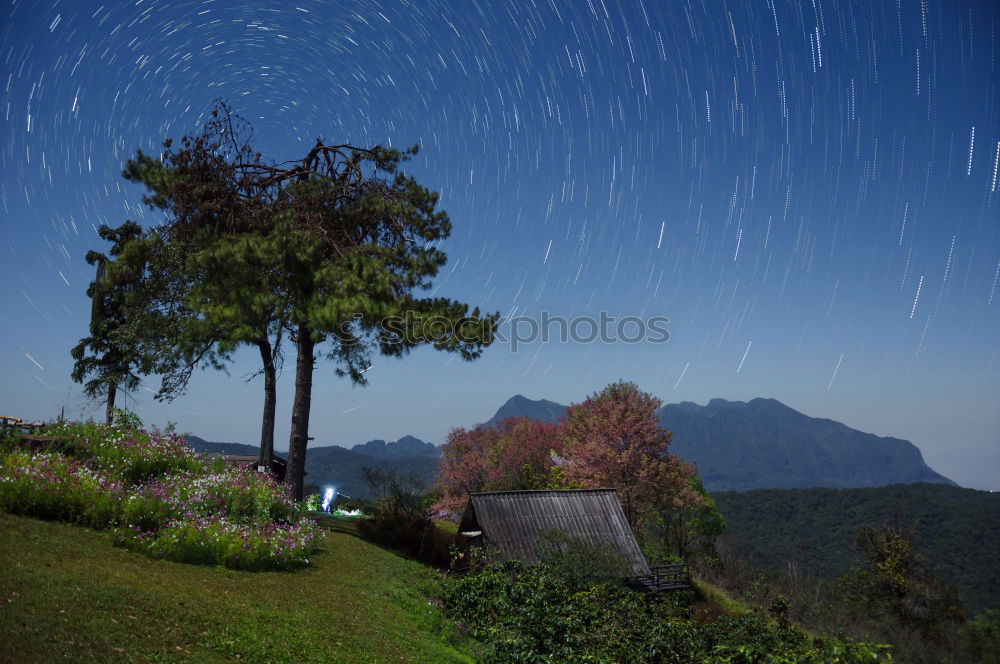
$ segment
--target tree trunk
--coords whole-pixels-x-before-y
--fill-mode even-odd
[[[265,337],[258,345],[263,363],[265,396],[264,401],[260,447],[258,463],[270,470],[272,466],[276,402],[276,373],[270,341]]]
[[[314,365],[314,342],[309,328],[301,324],[298,329],[295,388],[292,410],[292,418],[287,467],[285,482],[290,496],[297,501],[301,501],[303,496],[304,467],[308,440],[308,429],[311,400],[312,377]]]
[[[115,383],[109,383],[108,386],[107,405],[106,410],[106,424],[111,425],[113,421],[113,413],[115,406],[117,387]]]

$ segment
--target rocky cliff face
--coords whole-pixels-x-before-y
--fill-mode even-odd
[[[684,459],[695,462],[706,487],[712,490],[731,489],[833,487],[849,488],[923,482],[955,484],[927,466],[919,449],[909,441],[861,432],[835,421],[810,417],[772,399],[757,398],[747,402],[732,402],[715,398],[704,407],[688,402],[664,406],[658,411],[662,425],[673,433],[672,451]]]
[[[433,443],[425,442],[410,435],[406,435],[394,442],[389,442],[379,439],[372,440],[362,444],[355,445],[350,449],[354,452],[375,458],[384,459],[394,459],[418,456],[440,456],[440,450]]]
[[[689,402],[665,405],[658,412],[661,424],[673,433],[672,452],[695,463],[708,490],[745,490],[763,488],[870,487],[901,483],[925,482],[955,484],[927,466],[918,448],[909,441],[865,433],[831,420],[809,417],[773,399],[758,398],[747,402],[714,399],[704,406]],[[507,417],[522,416],[554,423],[566,411],[566,406],[546,400],[532,400],[518,395],[507,401],[485,425],[490,425]]]

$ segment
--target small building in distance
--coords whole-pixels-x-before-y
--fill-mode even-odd
[[[257,469],[258,455],[253,454],[209,453],[204,456],[210,458],[220,457],[228,464],[236,466],[248,467],[255,470]],[[287,469],[287,461],[277,455],[273,455],[270,471],[276,476],[278,482],[283,482]]]
[[[472,546],[481,546],[496,550],[503,561],[518,560],[528,565],[540,562],[546,534],[557,530],[568,538],[595,547],[609,547],[618,555],[632,577],[648,577],[651,572],[624,514],[614,489],[591,489],[587,490],[555,490],[472,493],[458,530]]]

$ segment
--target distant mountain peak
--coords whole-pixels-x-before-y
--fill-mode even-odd
[[[362,444],[355,445],[351,448],[353,452],[378,459],[399,459],[408,457],[427,456],[436,456],[441,452],[431,443],[425,442],[411,435],[405,435],[394,442],[387,442],[381,439],[374,439]]]
[[[878,436],[853,429],[839,422],[808,416],[772,398],[755,398],[746,403],[716,398],[703,407],[688,402],[663,406],[658,412],[662,426],[672,432],[672,452],[697,465],[700,476],[709,490],[773,488],[800,488],[819,487],[852,488],[923,482],[955,484],[926,465],[919,449],[907,440]]]
[[[725,399],[721,398],[712,398],[708,403],[706,407],[713,408],[722,408],[733,404],[742,403],[740,402],[731,402]]]
[[[900,483],[930,482],[954,484],[927,466],[919,449],[908,441],[868,434],[831,420],[810,417],[773,398],[757,397],[745,402],[713,397],[705,406],[690,402],[664,405],[658,412],[661,425],[672,432],[672,452],[695,464],[708,490],[732,489],[830,487],[869,487]],[[489,427],[506,418],[521,416],[548,422],[557,422],[568,407],[543,399],[533,400],[517,393],[505,402],[491,419],[480,426]]]
[[[494,416],[480,426],[485,427],[493,426],[502,420],[514,417],[526,417],[530,419],[548,422],[556,422],[565,412],[567,407],[558,403],[544,399],[536,400],[529,399],[521,394],[516,394],[505,402],[496,412]]]

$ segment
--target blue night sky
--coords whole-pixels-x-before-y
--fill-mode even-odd
[[[622,377],[669,402],[773,397],[812,416],[833,418],[861,430],[913,440],[932,467],[966,486],[1000,490],[1000,184],[996,181],[1000,147],[1000,6],[991,0],[702,0],[224,1],[4,1],[0,11],[0,196],[3,239],[0,245],[0,414],[34,418],[99,414],[70,379],[70,348],[88,332],[88,249],[106,250],[95,229],[132,219],[149,226],[163,220],[141,206],[141,190],[119,177],[123,163],[138,147],[155,153],[163,139],[197,131],[217,97],[253,123],[260,149],[277,160],[301,157],[318,135],[335,142],[423,146],[408,170],[440,196],[455,225],[436,292],[512,316],[664,316],[670,318],[668,343],[533,342],[516,349],[498,343],[473,364],[425,348],[402,360],[377,358],[367,388],[353,388],[322,360],[317,368],[311,429],[317,444],[348,444],[409,434],[440,444],[450,428],[486,420],[513,393],[571,403]],[[256,442],[263,384],[241,379],[258,368],[255,351],[238,355],[229,373],[198,372],[184,397],[167,406],[154,402],[155,376],[128,401],[146,422],[172,422],[209,440]],[[286,447],[295,355],[290,346],[279,385],[278,448]]]

